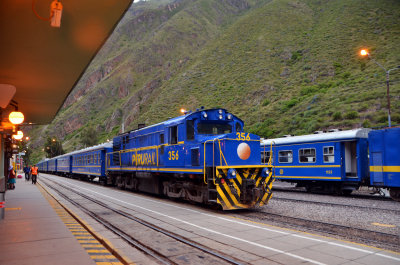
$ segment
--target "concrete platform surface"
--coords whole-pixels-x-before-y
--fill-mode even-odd
[[[15,264],[22,265],[27,264],[32,265],[36,264],[69,265],[71,264],[78,265],[96,264],[66,226],[59,216],[39,190],[37,187],[24,179],[17,179],[16,190],[8,190],[6,193],[6,205],[5,218],[0,221],[0,264]]]

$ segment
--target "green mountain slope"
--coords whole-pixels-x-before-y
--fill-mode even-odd
[[[69,151],[80,147],[79,140],[82,128],[93,125],[99,133],[100,141],[111,137],[120,131],[123,123],[125,130],[136,128],[138,123],[152,124],[177,115],[180,108],[195,109],[201,106],[225,108],[241,117],[246,122],[246,130],[267,137],[285,134],[301,134],[331,128],[369,127],[387,124],[387,111],[385,79],[384,71],[371,61],[357,56],[360,47],[368,47],[373,58],[389,68],[400,65],[400,48],[398,42],[400,35],[400,2],[395,0],[390,1],[290,0],[261,1],[231,0],[183,0],[179,1],[151,1],[134,5],[101,50],[66,101],[63,109],[50,125],[32,130],[35,146],[40,147],[42,139],[34,135],[56,135],[63,140],[64,148]],[[400,70],[391,73],[392,121],[400,124]]]

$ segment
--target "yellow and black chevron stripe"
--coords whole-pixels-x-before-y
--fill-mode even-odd
[[[217,202],[226,210],[243,209],[252,208],[265,205],[272,196],[272,184],[275,179],[271,169],[269,176],[264,178],[261,174],[263,167],[254,167],[250,166],[246,168],[241,167],[239,168],[222,166],[224,167],[216,167],[216,177],[215,182],[217,193]],[[254,182],[254,188],[258,188],[259,192],[253,195],[253,190],[251,189],[245,190],[247,185],[242,182]],[[226,178],[229,168],[233,168],[237,171],[236,178],[230,179]],[[247,199],[251,195],[251,200]]]
[[[47,200],[64,223],[89,255],[92,260],[98,265],[122,265],[123,263],[116,257],[100,242],[84,227],[72,216],[53,198],[49,194],[43,190],[41,186],[38,186],[40,191]]]

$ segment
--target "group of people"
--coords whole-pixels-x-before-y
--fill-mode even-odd
[[[28,182],[31,177],[32,179],[32,184],[36,184],[38,172],[38,168],[35,164],[33,167],[29,166],[24,167],[25,178]]]
[[[38,173],[38,168],[35,164],[33,167],[29,166],[25,166],[24,168],[25,178],[28,182],[31,177],[32,181],[32,184],[36,184]],[[9,170],[8,179],[9,189],[15,189],[16,179],[16,173],[12,165],[11,167],[10,165]]]

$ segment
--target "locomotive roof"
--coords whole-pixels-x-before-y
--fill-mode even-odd
[[[266,139],[261,142],[262,145],[270,145],[272,141],[275,144],[287,144],[302,143],[313,142],[326,141],[341,140],[345,140],[361,138],[368,138],[368,134],[372,129],[360,128],[358,129],[348,130],[342,131],[322,133],[306,135],[298,136],[292,136],[280,138],[270,139]]]
[[[193,112],[188,112],[187,114],[172,118],[162,122],[156,124],[150,125],[140,129],[132,130],[131,131],[122,133],[119,135],[117,136],[125,135],[129,133],[135,132],[139,132],[146,129],[161,125],[166,125],[166,126],[180,123],[181,121],[185,120],[191,116],[196,115],[204,111],[206,112],[210,111],[221,110],[225,111],[225,113],[229,113],[226,109],[222,108],[213,108],[211,109],[200,109]],[[242,120],[235,115],[231,113],[233,117],[243,122]]]

